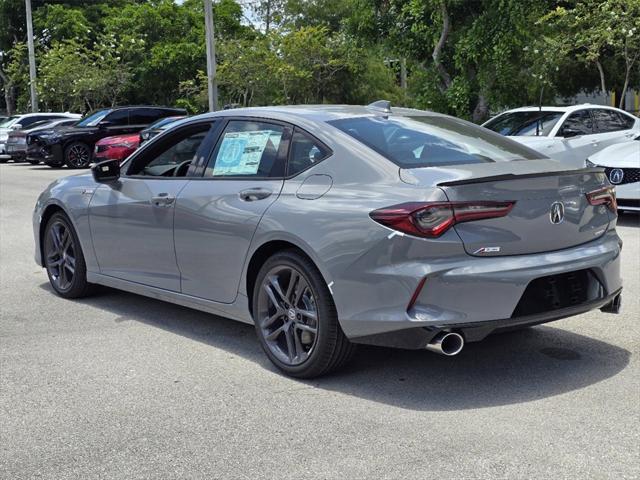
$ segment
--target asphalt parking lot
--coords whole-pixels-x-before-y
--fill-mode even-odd
[[[40,191],[53,179],[73,172],[23,164],[2,164],[0,174],[0,478],[82,479],[215,478],[223,479],[378,478],[497,478],[614,479],[640,477],[640,232],[638,215],[623,215],[618,229],[623,240],[624,309],[622,315],[591,313],[522,331],[494,336],[481,343],[469,345],[458,357],[446,358],[428,352],[362,347],[353,363],[339,374],[311,381],[294,380],[279,374],[264,356],[250,326],[143,297],[107,289],[87,300],[67,301],[53,295],[44,272],[34,263],[30,213]]]

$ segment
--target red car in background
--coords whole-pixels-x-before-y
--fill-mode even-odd
[[[134,134],[127,134],[123,135],[106,137],[96,142],[94,150],[94,162],[98,162],[111,159],[115,159],[121,161],[125,159],[139,147],[140,143],[140,136],[138,132]]]

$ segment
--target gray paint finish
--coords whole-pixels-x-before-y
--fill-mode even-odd
[[[219,112],[178,122],[175,128],[204,119],[239,116],[271,119],[291,123],[315,135],[333,151],[333,155],[290,179],[121,179],[122,185],[97,185],[88,174],[56,181],[41,196],[34,212],[34,230],[38,239],[41,216],[50,205],[61,205],[78,231],[87,261],[90,280],[251,323],[247,283],[247,267],[256,250],[271,241],[287,241],[303,251],[315,264],[331,289],[343,330],[350,339],[415,327],[509,318],[526,285],[537,277],[589,268],[595,272],[609,295],[622,287],[619,273],[620,247],[615,229],[615,216],[601,206],[588,205],[584,193],[608,184],[601,174],[582,170],[562,172],[566,168],[548,159],[403,169],[325,121],[334,119],[376,115],[360,106],[258,108]],[[460,224],[437,238],[427,239],[400,234],[373,221],[369,215],[372,210],[408,202],[488,200],[516,200],[516,207],[508,217]],[[440,186],[445,182],[505,175],[541,175],[536,178],[485,181],[468,185]],[[553,225],[548,221],[550,203],[561,200],[568,214],[563,225]],[[248,202],[241,199],[240,191],[258,187],[272,191],[268,197]],[[476,247],[496,245],[501,245],[500,257],[485,258],[473,256]],[[167,207],[154,206],[149,199],[161,193],[175,194],[176,200]],[[424,277],[426,282],[414,308],[407,312],[409,300]],[[433,113],[394,108],[395,114],[439,116]],[[171,128],[147,143],[141,151],[172,134]],[[36,242],[38,261],[40,244]]]

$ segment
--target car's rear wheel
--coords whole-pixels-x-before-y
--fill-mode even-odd
[[[86,279],[86,266],[82,250],[76,233],[67,217],[61,213],[55,213],[46,224],[43,240],[43,254],[45,266],[52,287],[59,295],[65,298],[78,298],[89,294],[92,286]]]
[[[74,142],[65,148],[64,155],[65,162],[68,167],[76,169],[79,168],[87,168],[91,162],[91,150],[87,144],[80,142]]]
[[[326,374],[343,366],[353,355],[355,347],[346,337],[342,331],[338,322],[335,304],[323,278],[313,263],[296,251],[291,250],[278,253],[267,260],[259,272],[255,284],[253,298],[253,313],[257,335],[266,354],[275,365],[289,375],[300,378],[310,378]]]

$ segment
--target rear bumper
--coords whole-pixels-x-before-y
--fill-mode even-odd
[[[601,299],[574,307],[557,310],[523,317],[439,326],[435,325],[426,327],[420,327],[356,338],[351,340],[358,343],[408,349],[424,349],[437,334],[443,331],[454,331],[462,334],[466,342],[477,342],[482,340],[490,334],[504,332],[515,329],[543,324],[588,312],[599,308],[604,311],[615,302],[619,302],[623,289],[619,290]],[[609,310],[608,313],[616,313]]]
[[[393,269],[396,281],[392,283],[386,267],[385,279],[377,272],[377,284],[386,283],[385,297],[399,298],[394,307],[370,308],[351,317],[341,316],[341,305],[337,305],[341,325],[345,333],[352,341],[360,343],[373,343],[394,346],[391,334],[409,330],[399,334],[404,337],[421,333],[417,348],[421,348],[423,330],[434,334],[443,329],[466,329],[470,336],[469,341],[482,338],[492,331],[519,325],[542,323],[592,310],[610,302],[621,289],[620,266],[621,243],[615,231],[611,230],[598,239],[583,245],[548,253],[481,258],[467,255],[453,258],[449,261],[428,265],[411,262],[403,265],[402,282],[397,281],[400,276],[397,269]],[[542,277],[579,271],[588,269],[602,286],[602,295],[593,301],[586,302],[567,309],[547,311],[531,316],[514,317],[514,313],[528,285],[533,281]],[[416,274],[410,289],[390,291],[396,285],[409,283],[408,275]],[[424,284],[416,296],[414,305],[408,309],[408,303],[424,278]],[[375,282],[368,287],[377,287]]]
[[[7,144],[6,149],[8,156],[15,161],[22,161],[26,160],[26,147],[23,145],[19,145]]]

